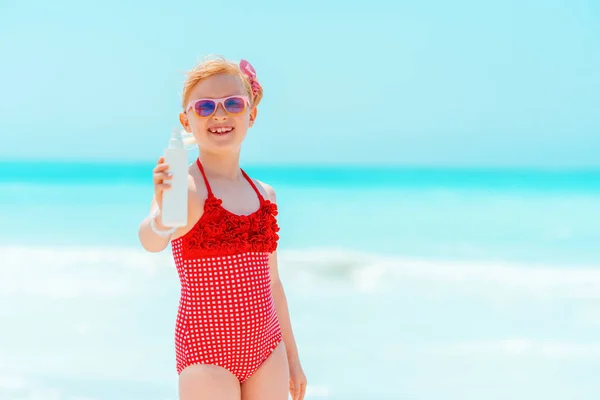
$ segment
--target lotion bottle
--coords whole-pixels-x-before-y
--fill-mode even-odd
[[[164,160],[168,165],[168,171],[171,175],[171,180],[165,180],[165,183],[170,183],[171,187],[163,191],[161,218],[162,225],[169,227],[182,227],[187,225],[188,213],[188,153],[184,145],[180,129],[175,128],[172,132],[172,135],[169,141],[168,147],[164,150]]]

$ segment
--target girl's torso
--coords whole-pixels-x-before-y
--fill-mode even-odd
[[[172,240],[172,244],[181,247],[183,257],[199,258],[218,255],[229,255],[246,251],[271,252],[275,251],[277,246],[279,229],[276,218],[278,210],[276,205],[262,193],[259,186],[241,169],[242,174],[245,180],[237,186],[214,185],[219,195],[215,194],[201,163],[197,159],[196,164],[197,168],[191,168],[190,175],[190,190],[188,202],[189,215],[187,226],[177,231]],[[227,198],[227,202],[223,202],[223,198]]]
[[[223,201],[215,195],[201,165],[198,160],[197,165],[206,189],[206,200],[194,204],[203,204],[201,213],[194,209],[189,213],[196,219],[184,234],[172,240],[173,255],[181,283],[181,293],[175,331],[177,362],[177,369],[179,373],[188,366],[197,363],[211,363],[227,368],[243,382],[260,366],[282,339],[282,335],[271,290],[270,255],[276,249],[278,240],[277,209],[276,205],[264,197],[252,180],[242,171],[246,184],[253,192],[255,208],[244,214],[238,214],[223,205]],[[253,201],[247,201],[248,208],[252,205]],[[197,200],[191,194],[191,201]]]

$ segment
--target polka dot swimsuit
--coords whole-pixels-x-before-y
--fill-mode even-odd
[[[198,166],[204,178],[208,193],[202,217],[187,234],[172,241],[172,250],[181,284],[181,293],[175,331],[176,366],[178,374],[188,366],[195,364],[213,364],[227,369],[242,382],[249,378],[269,356],[283,338],[281,332],[272,296],[269,265],[269,254],[276,250],[278,240],[277,209],[276,205],[263,197],[246,173],[241,171],[259,197],[260,205],[258,210],[249,215],[236,215],[223,208],[221,200],[214,196],[201,164],[197,161]]]

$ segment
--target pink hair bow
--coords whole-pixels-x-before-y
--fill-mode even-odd
[[[248,61],[242,59],[240,62],[240,68],[243,73],[249,78],[251,85],[252,90],[254,95],[257,95],[261,87],[261,86],[256,78],[256,71]]]

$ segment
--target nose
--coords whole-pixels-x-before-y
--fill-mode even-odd
[[[224,108],[222,104],[218,104],[214,114],[213,115],[213,119],[218,122],[223,122],[227,120],[228,116],[228,115]]]

